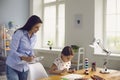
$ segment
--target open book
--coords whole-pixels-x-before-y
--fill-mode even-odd
[[[84,75],[76,74],[70,74],[60,77],[63,79],[70,80],[81,79],[85,76]]]

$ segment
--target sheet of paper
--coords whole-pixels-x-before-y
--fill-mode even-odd
[[[85,75],[75,74],[70,74],[60,77],[63,78],[70,80],[78,79],[82,79],[84,76]]]
[[[27,62],[23,60],[18,63],[19,64],[23,64],[27,63]]]

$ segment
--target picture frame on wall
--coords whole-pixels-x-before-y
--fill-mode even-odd
[[[82,25],[82,15],[80,14],[75,14],[74,17],[74,26],[77,27],[81,27]]]

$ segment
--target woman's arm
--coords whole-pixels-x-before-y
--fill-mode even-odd
[[[16,31],[13,35],[10,47],[11,51],[10,49],[11,53],[11,55],[15,55],[17,57],[17,61],[20,62],[22,60],[24,60],[28,62],[32,61],[32,57],[28,57],[23,55],[24,54],[21,54],[17,51],[19,47],[20,43],[20,40],[24,35],[22,30],[17,30],[19,31]]]
[[[9,53],[18,57],[21,56],[24,56],[18,52],[17,51],[20,44],[20,39],[22,38],[23,34],[24,33],[20,30],[18,30],[13,34],[10,46],[11,51],[10,49],[11,52]]]
[[[68,71],[66,70],[68,69],[61,70],[57,70],[57,66],[54,64],[53,64],[50,69],[49,72],[52,74],[60,74]]]

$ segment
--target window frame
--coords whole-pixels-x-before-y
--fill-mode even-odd
[[[102,37],[103,41],[103,44],[106,48],[107,44],[107,37],[106,32],[107,34],[106,25],[106,19],[107,13],[106,15],[107,7],[107,0],[103,0],[103,39]],[[109,50],[113,52],[113,54],[120,54],[120,50],[115,50],[117,51],[113,50]],[[113,14],[115,14],[114,12]],[[116,3],[117,3],[117,2],[116,1]]]
[[[63,47],[58,47],[58,33],[59,35],[58,30],[58,20],[59,22],[58,17],[59,5],[64,4],[65,6],[65,0],[57,0],[53,2],[45,3],[44,4],[44,0],[42,0],[42,16],[43,22],[43,26],[41,32],[42,30],[41,34],[42,32],[41,41],[41,47],[44,48],[49,48],[46,46],[44,46],[44,35],[43,37],[44,33],[44,27],[43,29],[44,25],[44,8],[50,6],[56,6],[56,26],[55,24],[56,28],[56,46],[52,48],[57,49],[61,49]],[[64,43],[63,48],[65,44],[66,43]],[[65,42],[65,37],[64,40]],[[64,14],[65,14],[65,13],[64,12]],[[65,27],[65,24],[64,25]],[[64,30],[65,30],[65,29],[64,28]],[[64,33],[64,35],[65,35],[65,34]]]
[[[106,7],[107,3],[107,0],[103,0],[103,29],[102,27],[103,31],[103,35],[102,33],[103,37],[102,40],[103,38],[103,45],[106,46],[106,25],[105,27],[106,23],[106,9],[107,5]]]

